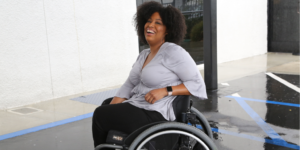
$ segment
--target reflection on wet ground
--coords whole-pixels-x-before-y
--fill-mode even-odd
[[[248,76],[219,85],[219,90],[208,92],[208,100],[204,101],[200,101],[193,98],[194,103],[193,106],[202,112],[208,119],[213,129],[215,129],[214,136],[215,142],[221,150],[229,149],[231,150],[252,149],[259,150],[263,149],[268,150],[299,149],[299,92],[296,91],[264,73],[259,73],[259,74]],[[274,74],[277,76],[289,82],[294,85],[299,87],[299,75],[292,75]]]

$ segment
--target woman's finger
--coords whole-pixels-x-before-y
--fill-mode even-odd
[[[156,99],[153,99],[152,103],[153,105],[156,101]]]
[[[153,104],[153,98],[151,98],[150,103]]]
[[[152,103],[152,102],[154,98],[149,94],[147,97],[148,98],[145,98],[147,102]]]
[[[147,100],[150,104],[153,98],[150,96],[149,97],[148,95]]]
[[[154,104],[156,102],[156,98],[154,97],[153,96],[151,103]]]
[[[145,100],[150,103],[153,104],[155,103],[156,99],[154,95],[154,93],[151,93],[154,91],[151,91],[145,95]]]
[[[149,96],[148,92],[145,96],[145,100],[148,101],[149,101]]]
[[[151,103],[153,99],[153,97],[151,96],[148,97],[148,102]]]

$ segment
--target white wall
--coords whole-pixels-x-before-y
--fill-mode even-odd
[[[46,0],[42,1],[26,0],[1,1],[0,8],[0,97],[0,109],[5,109],[60,97],[117,85],[123,82],[128,75],[130,69],[138,54],[138,41],[132,21],[136,8],[136,0],[117,1],[99,0],[79,1],[81,0]]]
[[[217,43],[218,63],[226,62],[240,59],[253,56],[267,53],[267,0],[217,0]]]
[[[86,1],[74,0],[46,0],[42,1],[24,0],[1,1],[0,9],[0,109],[5,109],[24,105],[60,97],[117,85],[124,82],[138,54],[138,40],[134,28],[132,20],[136,9],[136,0],[117,1],[103,0],[90,0]],[[240,0],[217,0],[218,63],[230,61],[267,53],[267,0],[254,0],[250,1]]]

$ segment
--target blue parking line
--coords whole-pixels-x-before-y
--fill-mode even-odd
[[[248,114],[267,134],[271,139],[259,139],[255,138],[252,140],[260,140],[260,141],[264,140],[264,142],[276,145],[287,147],[295,149],[300,149],[300,147],[297,145],[287,143],[275,130],[273,130],[257,113],[244,101],[247,100],[259,102],[262,102],[267,103],[276,104],[288,106],[299,107],[299,104],[295,104],[289,103],[279,102],[267,100],[260,100],[248,98],[239,97],[231,96],[225,96],[229,98],[234,98],[239,104]],[[222,131],[225,132],[227,131]],[[247,138],[249,138],[248,136]]]
[[[280,142],[268,139],[260,138],[262,137],[257,137],[245,134],[239,133],[234,132],[226,130],[215,128],[211,128],[212,131],[215,132],[221,133],[234,136],[248,139],[261,142],[267,143],[280,146],[286,147],[294,149],[298,149],[299,150],[300,148],[300,146],[293,144],[288,143],[284,141],[285,142]],[[197,128],[202,130],[203,129],[201,125],[196,124],[196,126]],[[190,122],[189,125],[191,125]]]
[[[274,101],[268,100],[264,100],[254,99],[241,97],[229,96],[225,96],[229,98],[240,99],[249,101],[253,101],[266,103],[275,104],[289,106],[296,107],[300,107],[300,104],[289,103],[281,102]]]
[[[226,130],[214,128],[212,128],[212,131],[215,132],[221,133],[234,136],[248,139],[261,142],[267,143],[280,146],[286,147],[299,150],[300,148],[300,146],[293,144],[292,144],[285,142],[284,143],[273,141],[275,140],[266,139],[259,137],[257,137],[245,134],[239,133],[234,132]]]
[[[89,118],[93,116],[93,113],[90,113],[86,114],[74,117],[59,121],[31,128],[15,132],[3,135],[0,136],[0,141],[6,139],[15,137],[30,133],[39,131],[45,129],[61,125],[77,121],[84,119]],[[294,149],[300,149],[300,147],[297,145],[288,143],[284,141],[284,142],[274,140],[266,139],[249,135],[245,134],[238,133],[216,128],[211,128],[213,132],[217,132],[225,134],[232,135],[238,137],[244,138],[257,141],[263,142],[275,145],[282,146]],[[203,128],[199,125],[195,126],[200,129],[202,129]]]
[[[274,140],[283,141],[285,142],[280,135],[269,126],[255,111],[242,99],[236,99],[236,100],[239,104],[248,114],[262,129],[266,132],[268,136]]]
[[[3,135],[0,136],[0,141],[3,140],[10,138],[16,137],[19,136],[30,133],[38,131],[49,128],[65,124],[77,121],[88,118],[92,117],[93,113],[87,113],[89,114],[85,114],[78,116],[74,117],[59,121],[58,121],[51,123],[27,129],[15,132]]]

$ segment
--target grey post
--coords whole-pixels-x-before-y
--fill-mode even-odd
[[[217,74],[218,76],[217,67],[217,7],[216,9],[217,4],[217,0],[204,0],[204,51],[204,78],[206,85],[207,90],[213,91],[218,89],[218,81]]]

